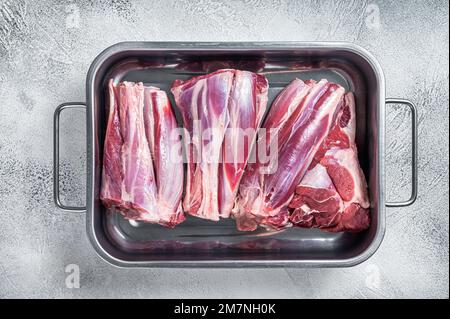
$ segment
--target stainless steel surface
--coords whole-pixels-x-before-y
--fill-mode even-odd
[[[0,128],[0,298],[290,298],[449,298],[449,292],[449,46],[448,0],[377,1],[256,0],[214,1],[170,0],[128,0],[111,2],[84,0],[64,1],[47,0],[0,1],[0,10],[11,15],[0,15],[0,28],[8,32],[0,32]],[[368,49],[382,65],[386,80],[386,96],[409,97],[418,107],[418,168],[419,196],[411,207],[386,207],[386,232],[381,246],[369,260],[352,268],[278,268],[248,269],[118,268],[110,265],[97,256],[86,235],[85,214],[64,213],[53,203],[52,162],[52,125],[55,106],[65,101],[86,101],[85,76],[92,61],[105,47],[126,40],[144,41],[349,41]],[[86,161],[85,110],[71,110],[62,113],[60,135],[61,201],[76,206],[85,206]],[[391,105],[386,113],[386,201],[395,201],[410,197],[411,137],[411,116],[407,106]],[[69,265],[79,269],[80,289],[66,286]]]
[[[386,202],[386,206],[391,207],[400,207],[409,206],[413,204],[417,199],[418,187],[418,178],[417,149],[418,138],[417,117],[417,109],[414,103],[408,100],[400,99],[387,99],[385,104],[400,104],[408,106],[411,112],[412,119],[411,132],[412,139],[411,172],[411,180],[412,186],[411,191],[411,195],[409,199],[404,201],[390,202]]]
[[[59,208],[65,211],[82,213],[86,212],[86,206],[79,207],[67,205],[63,204],[60,199],[60,182],[59,178],[60,174],[59,159],[59,139],[60,115],[62,111],[66,109],[70,109],[79,108],[86,109],[86,104],[83,102],[67,102],[59,105],[56,109],[54,114],[53,131],[53,139],[54,143],[53,148],[53,192],[55,205]]]
[[[199,267],[290,266],[320,267],[353,266],[369,258],[379,246],[384,235],[384,79],[380,66],[368,52],[357,46],[346,43],[267,42],[253,43],[160,43],[129,42],[117,44],[103,51],[92,63],[87,76],[87,161],[88,165],[87,182],[87,231],[92,244],[101,257],[117,266],[147,267],[158,266],[168,267],[181,266]],[[175,229],[169,230],[150,224],[130,222],[115,214],[107,214],[99,199],[103,142],[105,127],[104,101],[107,81],[113,76],[116,80],[140,81],[168,90],[176,78],[185,79],[194,74],[187,66],[206,61],[227,61],[232,64],[247,65],[263,65],[262,71],[269,79],[269,104],[279,91],[295,77],[320,79],[325,78],[338,83],[355,94],[357,109],[357,139],[360,161],[367,177],[371,202],[371,225],[368,230],[357,234],[345,233],[329,233],[318,230],[293,228],[268,235],[263,232],[244,233],[236,231],[231,219],[213,223],[190,217]]]

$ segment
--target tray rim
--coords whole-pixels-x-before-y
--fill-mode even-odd
[[[339,42],[317,41],[313,42],[295,41],[286,41],[278,42],[274,41],[252,42],[207,42],[185,41],[181,42],[173,41],[162,42],[132,41],[126,41],[114,44],[104,50],[95,58],[91,64],[86,77],[86,102],[87,108],[86,125],[87,161],[86,206],[86,229],[88,238],[97,254],[104,260],[114,266],[121,268],[139,267],[144,268],[168,268],[179,267],[202,268],[212,267],[217,268],[235,268],[250,267],[254,268],[283,267],[307,268],[352,267],[365,261],[377,251],[383,240],[385,233],[385,195],[384,166],[385,134],[385,78],[380,64],[372,54],[360,46],[349,42]],[[246,51],[267,49],[267,50],[290,51],[297,49],[330,50],[343,50],[358,55],[368,63],[373,70],[377,80],[379,89],[377,106],[378,128],[377,136],[378,140],[378,166],[377,166],[379,186],[378,199],[378,222],[374,238],[364,251],[353,257],[342,259],[303,259],[282,261],[278,260],[206,260],[188,261],[184,260],[172,261],[166,260],[131,261],[118,258],[110,254],[102,245],[96,235],[93,217],[94,204],[93,191],[95,183],[95,177],[93,173],[95,168],[93,149],[94,142],[93,127],[93,104],[95,90],[94,79],[100,67],[110,56],[125,51],[145,51],[176,50],[193,51],[206,49],[213,51],[217,50]]]

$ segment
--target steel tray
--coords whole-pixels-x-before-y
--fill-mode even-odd
[[[416,148],[417,138],[416,110],[414,104],[405,100],[385,100],[385,83],[381,67],[371,54],[356,45],[345,43],[316,43],[292,42],[226,43],[124,42],[109,47],[94,60],[87,74],[86,89],[86,103],[64,103],[56,109],[54,119],[54,195],[57,206],[67,211],[86,212],[87,233],[93,246],[100,256],[114,265],[128,267],[247,267],[294,266],[313,267],[352,266],[369,258],[381,244],[385,230],[385,206],[405,206],[413,203],[417,194],[417,181]],[[106,85],[109,78],[113,77],[118,80],[141,81],[168,91],[174,79],[184,79],[223,67],[232,67],[265,73],[269,81],[269,105],[278,92],[295,77],[303,79],[327,79],[338,83],[355,93],[357,112],[357,141],[360,162],[369,186],[371,225],[369,229],[360,233],[329,233],[314,229],[293,228],[280,232],[237,232],[233,220],[223,220],[217,223],[191,217],[174,229],[167,229],[157,225],[127,221],[118,214],[108,214],[99,200],[101,177],[103,145],[106,121],[105,109]],[[87,112],[87,190],[86,207],[64,206],[59,199],[59,115],[63,109],[84,106]],[[400,103],[410,107],[413,119],[412,140],[413,145],[412,194],[409,200],[396,203],[385,203],[384,159],[385,103]]]

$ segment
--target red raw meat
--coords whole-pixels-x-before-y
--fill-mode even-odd
[[[317,153],[307,173],[296,190],[293,198],[289,206],[293,211],[289,218],[294,225],[302,227],[316,227],[331,231],[360,231],[366,229],[369,225],[369,209],[370,203],[368,199],[367,186],[364,175],[359,165],[355,140],[356,121],[354,97],[351,93],[347,93],[335,124]]]
[[[182,162],[178,163],[167,160],[166,156],[172,147],[166,137],[162,138],[169,130],[176,126],[175,118],[170,108],[170,104],[165,93],[155,88],[147,88],[141,83],[124,82],[115,87],[112,81],[109,81],[109,114],[105,139],[101,194],[100,198],[107,208],[113,208],[129,219],[157,223],[171,227],[184,220],[180,205],[183,180],[183,171]],[[167,192],[167,183],[173,188]]]
[[[334,225],[336,217],[343,208],[343,202],[332,181],[327,172],[326,168],[319,164],[307,172],[300,185],[296,187],[295,194],[289,205],[290,208],[298,208],[289,218],[291,222],[295,225],[309,228],[319,224],[325,227],[329,225]],[[310,208],[314,206],[314,211]]]
[[[257,146],[261,146],[261,139],[265,137],[269,146],[270,156],[270,164],[263,163],[259,155],[255,163],[249,163],[240,185],[238,198],[234,214],[239,230],[254,230],[258,225],[278,229],[290,226],[289,219],[288,205],[292,198],[296,187],[301,181],[321,144],[328,134],[334,120],[336,111],[342,102],[345,91],[341,86],[322,80],[317,83],[313,81],[304,82],[296,78],[276,98],[263,125],[266,132],[259,135]],[[270,137],[266,137],[270,129]]]
[[[230,69],[223,69],[210,74],[192,78],[187,81],[176,80],[171,88],[177,105],[182,114],[186,133],[190,140],[185,137],[185,143],[188,163],[187,180],[183,205],[184,210],[194,216],[217,221],[221,217],[229,217],[233,205],[239,182],[249,155],[249,150],[253,142],[256,130],[265,111],[267,100],[267,81],[264,76],[245,71],[241,71]],[[253,133],[244,138],[241,133],[241,129],[252,129]]]

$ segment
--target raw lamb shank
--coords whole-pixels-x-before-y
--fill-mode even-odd
[[[100,198],[106,207],[121,213],[128,219],[156,223],[169,227],[173,227],[183,221],[185,217],[181,208],[181,199],[183,188],[183,164],[181,156],[181,150],[176,149],[181,145],[171,133],[177,125],[170,103],[165,92],[153,87],[146,87],[141,83],[123,82],[116,86],[111,79],[109,83],[109,111],[104,148],[102,182]],[[177,159],[176,153],[180,154]]]
[[[185,129],[185,145],[187,156],[187,178],[183,203],[184,210],[191,215],[210,220],[218,221],[220,217],[225,218],[229,217],[235,201],[236,192],[250,153],[259,126],[267,105],[267,96],[268,84],[265,77],[251,72],[231,69],[223,69],[210,74],[192,78],[186,81],[176,80],[172,87],[172,92],[175,98],[176,104],[182,115]]]
[[[258,136],[257,149],[265,144],[269,146],[269,164],[263,162],[260,155],[255,163],[249,163],[241,182],[237,201],[234,213],[238,229],[247,231],[254,230],[259,225],[269,228],[280,229],[290,226],[288,206],[292,198],[296,188],[300,183],[320,146],[332,127],[336,111],[341,104],[345,90],[339,85],[323,80],[318,82],[295,79],[277,96],[263,124],[264,133]],[[265,143],[260,141],[266,137]]]

